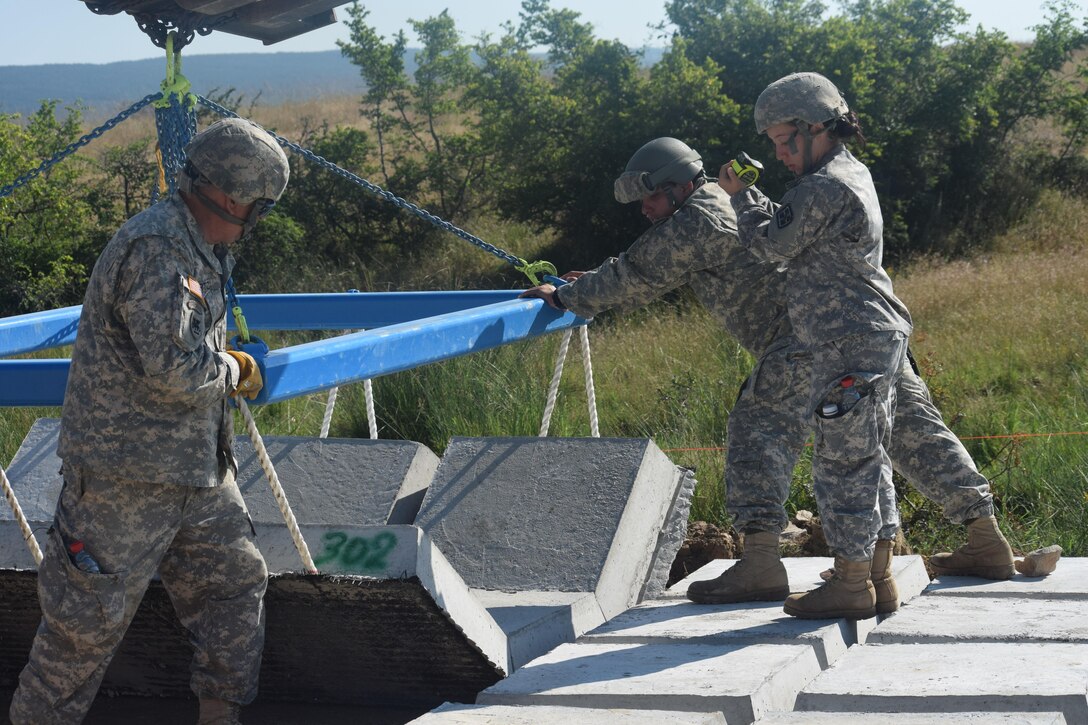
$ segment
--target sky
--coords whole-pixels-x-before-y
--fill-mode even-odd
[[[91,12],[81,0],[0,0],[0,66],[58,63],[100,63],[162,57],[162,52],[140,31],[131,15],[100,16]],[[504,21],[517,21],[521,0],[412,0],[408,2],[385,2],[362,3],[370,10],[369,23],[387,38],[404,29],[413,46],[408,19],[427,19],[447,9],[467,41],[486,31],[497,36]],[[632,47],[664,45],[652,27],[665,19],[665,0],[551,0],[551,8],[569,8],[580,13],[583,21],[592,23],[597,37],[620,40]],[[334,41],[348,38],[343,22],[265,47],[258,41],[218,32],[198,37],[185,50],[185,54],[272,52],[302,52],[338,49]],[[957,4],[971,15],[970,29],[977,25],[1004,31],[1012,40],[1029,40],[1035,35],[1029,28],[1044,21],[1044,3],[1019,0],[958,0]],[[337,12],[339,22],[348,17],[342,6]]]

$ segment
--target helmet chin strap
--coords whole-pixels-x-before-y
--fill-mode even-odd
[[[203,178],[189,161],[178,174],[178,184],[179,190],[191,194],[200,201],[202,205],[217,216],[229,223],[243,227],[239,240],[246,238],[252,231],[261,217],[261,207],[260,203],[254,203],[247,218],[241,218],[230,213],[222,206],[210,198],[201,190],[202,186],[208,185],[207,181]]]
[[[812,151],[813,143],[815,139],[831,130],[831,126],[825,123],[822,129],[815,133],[811,133],[809,124],[803,121],[797,121],[794,123],[796,130],[790,137],[788,141],[789,153],[794,154],[798,153],[798,148],[796,138],[799,134],[804,140],[803,157],[802,159],[803,163],[801,175],[807,174],[811,170],[814,163],[812,156]]]
[[[191,192],[206,208],[227,222],[242,227],[242,233],[238,240],[245,239],[251,233],[259,220],[260,214],[257,204],[253,204],[250,212],[247,218],[242,218],[229,213],[226,209],[212,200],[201,191],[199,184],[193,184]]]

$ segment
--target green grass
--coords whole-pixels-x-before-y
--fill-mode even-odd
[[[1015,548],[1024,551],[1058,542],[1069,556],[1088,556],[1088,435],[1088,374],[1088,252],[1070,242],[1069,229],[1088,230],[1088,215],[1080,201],[1049,194],[1031,219],[998,243],[994,254],[967,261],[924,261],[897,272],[896,290],[911,309],[917,327],[911,343],[945,418],[962,438],[993,487],[1003,526]],[[601,315],[589,328],[601,435],[616,437],[651,437],[677,463],[694,469],[699,481],[691,517],[728,526],[722,491],[726,423],[730,406],[753,361],[696,303],[682,293],[639,310]],[[553,335],[376,379],[374,385],[381,437],[417,440],[441,455],[452,436],[534,436],[538,432],[560,337]],[[939,508],[899,481],[905,533],[914,550],[926,553],[960,543],[962,530],[943,521]],[[580,344],[574,335],[550,431],[552,436],[588,436],[590,430]],[[325,410],[325,393],[256,409],[258,427],[267,435],[317,436]],[[416,288],[457,288],[463,281],[482,279],[499,264],[491,257],[454,243],[431,266]],[[362,385],[341,389],[330,435],[340,437],[368,437]],[[35,418],[59,415],[59,409],[9,409],[0,411],[0,461],[9,461]],[[488,221],[475,226],[485,239],[501,240],[527,259],[548,240],[521,228]],[[795,473],[788,509],[813,509],[811,475],[806,453]],[[274,348],[312,338],[295,333],[266,335]],[[1051,222],[1060,213],[1062,225]]]

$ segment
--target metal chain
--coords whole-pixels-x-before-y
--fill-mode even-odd
[[[523,260],[461,229],[453,224],[378,186],[273,132],[268,132],[283,146],[339,176],[355,183],[374,195],[378,196],[397,207],[405,210],[441,229],[448,231],[463,239],[519,268],[525,264]],[[236,113],[217,103],[198,95],[198,102],[221,115],[231,117],[240,117]]]
[[[180,101],[176,95],[170,95],[170,106],[163,108],[155,107],[156,127],[162,159],[163,171],[169,194],[176,190],[177,176],[185,161],[184,149],[196,132],[196,117],[194,111],[184,108],[184,101]]]
[[[18,178],[10,185],[0,188],[0,198],[7,197],[18,188],[25,185],[44,172],[91,141],[97,138],[148,105],[162,97],[160,91],[145,97],[103,124],[64,148],[49,159],[45,160],[35,169]]]

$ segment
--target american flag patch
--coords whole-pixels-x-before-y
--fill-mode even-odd
[[[202,300],[204,300],[201,286],[198,280],[190,276],[181,275],[182,285],[192,294]]]

